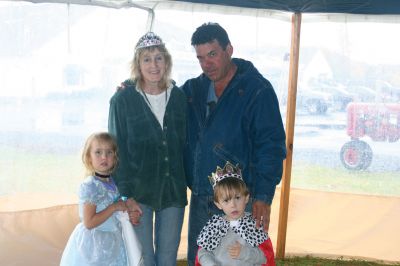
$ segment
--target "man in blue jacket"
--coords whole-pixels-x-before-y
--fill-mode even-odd
[[[221,213],[213,203],[213,190],[207,177],[219,166],[223,167],[227,161],[240,167],[245,181],[251,193],[251,199],[247,208],[256,220],[256,227],[263,226],[264,230],[268,232],[270,218],[271,204],[274,196],[276,185],[281,181],[283,162],[286,156],[285,135],[277,98],[273,88],[269,81],[262,76],[251,62],[242,59],[232,58],[233,48],[226,32],[218,23],[206,23],[196,29],[192,36],[191,43],[194,47],[203,73],[196,78],[186,81],[182,87],[188,98],[187,143],[185,158],[186,174],[188,178],[188,185],[191,190],[188,236],[188,264],[193,266],[197,250],[196,240],[202,228],[213,214]]]

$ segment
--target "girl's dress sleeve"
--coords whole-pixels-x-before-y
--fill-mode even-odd
[[[87,179],[80,185],[79,190],[79,196],[80,202],[81,204],[90,203],[88,204],[99,205],[101,196],[99,192],[97,185],[93,180]]]

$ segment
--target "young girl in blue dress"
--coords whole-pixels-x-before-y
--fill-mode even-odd
[[[112,177],[110,175],[117,163],[117,146],[112,136],[107,133],[94,133],[87,140],[83,150],[82,159],[87,171],[87,176],[81,184],[79,188],[79,216],[81,221],[75,228],[70,237],[63,253],[60,265],[63,266],[108,265],[123,266],[127,265],[127,258],[120,224],[116,216],[117,211],[127,211],[125,203],[119,199],[120,195]]]

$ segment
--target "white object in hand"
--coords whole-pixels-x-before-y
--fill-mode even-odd
[[[128,263],[129,266],[139,266],[143,265],[142,248],[140,242],[137,237],[134,230],[132,225],[129,220],[129,217],[127,212],[118,211],[117,215],[116,215],[118,219],[121,223],[122,231],[123,238],[126,250],[127,255]]]

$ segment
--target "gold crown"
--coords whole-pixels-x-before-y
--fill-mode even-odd
[[[208,177],[213,188],[214,190],[215,185],[222,180],[228,177],[232,177],[237,178],[243,181],[242,177],[241,170],[238,165],[238,164],[235,166],[228,161],[227,161],[223,169],[218,166],[217,167],[216,172],[214,172]]]

